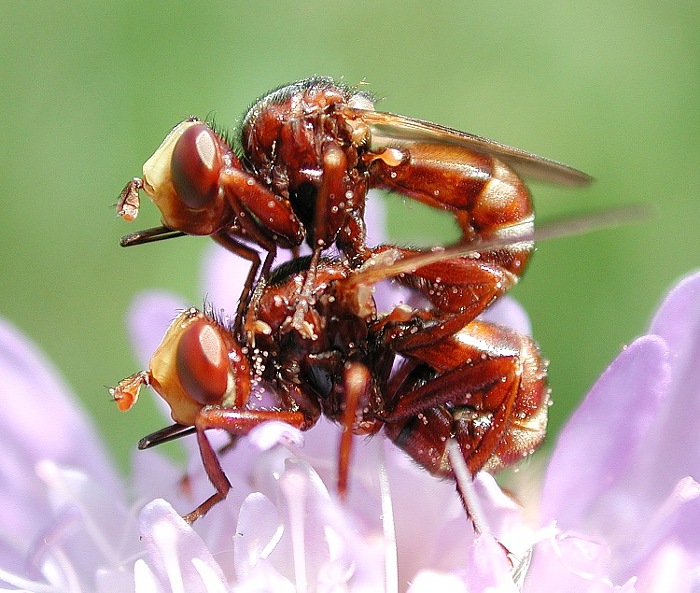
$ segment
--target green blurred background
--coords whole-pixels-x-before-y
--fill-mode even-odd
[[[589,191],[533,186],[539,221],[635,202],[654,203],[657,215],[645,224],[541,243],[524,282],[514,292],[530,312],[536,337],[549,360],[555,403],[550,412],[555,431],[623,344],[644,332],[653,309],[672,282],[700,264],[700,34],[700,3],[648,1],[553,3],[548,0],[529,2],[327,2],[148,2],[128,0],[116,3],[72,2],[0,3],[1,84],[0,179],[0,311],[39,344],[62,371],[102,430],[122,465],[140,436],[162,425],[149,396],[130,414],[119,414],[103,387],[138,369],[125,330],[124,313],[134,295],[144,287],[160,287],[181,293],[194,304],[202,301],[198,267],[209,240],[191,237],[124,251],[117,245],[120,235],[158,223],[155,208],[147,201],[139,222],[129,225],[116,218],[112,205],[126,181],[136,174],[171,126],[190,114],[205,116],[214,110],[218,122],[235,124],[253,99],[277,85],[314,74],[342,77],[350,84],[365,80],[382,101],[380,108],[484,135],[574,165],[598,178]],[[414,233],[428,226],[412,204],[390,200],[390,234],[399,241],[442,242],[451,232],[449,223],[440,223],[431,237]]]

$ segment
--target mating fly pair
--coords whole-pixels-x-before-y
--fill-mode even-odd
[[[456,439],[471,472],[500,469],[533,452],[545,435],[548,396],[545,367],[535,344],[524,335],[474,319],[518,280],[533,249],[533,214],[529,193],[519,175],[576,186],[588,184],[590,177],[564,165],[488,140],[427,122],[375,111],[370,95],[319,77],[276,89],[254,104],[243,120],[239,147],[201,120],[192,117],[176,126],[145,165],[142,178],[134,178],[121,193],[117,212],[126,219],[136,218],[141,188],[161,210],[163,226],[126,236],[121,243],[131,245],[186,234],[207,235],[253,264],[231,327],[192,308],[176,318],[151,360],[150,369],[125,378],[111,391],[122,410],[132,406],[142,385],[151,385],[169,404],[175,424],[141,441],[141,448],[196,432],[204,467],[217,492],[185,518],[195,520],[224,498],[231,487],[205,434],[211,427],[227,430],[235,440],[266,420],[279,419],[306,431],[323,415],[343,425],[338,462],[338,489],[342,496],[347,488],[352,434],[373,434],[383,428],[390,439],[434,475],[453,476],[445,444]],[[463,236],[457,248],[434,252],[365,244],[365,195],[370,188],[387,189],[454,214]],[[397,303],[390,311],[377,311],[371,290],[383,280],[393,280],[411,288],[426,304],[420,308]],[[306,239],[313,254],[271,270],[278,247],[296,248]],[[252,393],[261,384],[277,401],[269,408],[256,407]],[[342,258],[329,258],[322,252],[335,244]],[[257,247],[268,252],[262,266]]]

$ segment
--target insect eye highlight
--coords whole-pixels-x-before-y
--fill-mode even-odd
[[[184,331],[178,343],[176,359],[177,371],[183,387],[190,397],[203,405],[219,403],[222,399],[226,391],[228,382],[228,362],[227,349],[215,325],[201,318],[189,325]]]
[[[223,162],[217,139],[213,132],[204,124],[199,124],[189,127],[178,139],[172,154],[171,167],[172,183],[179,198],[190,208],[197,209],[205,207],[216,197],[219,187],[219,178]]]

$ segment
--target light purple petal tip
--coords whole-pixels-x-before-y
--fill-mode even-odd
[[[642,535],[627,543],[619,563],[628,574],[637,574],[643,571],[650,558],[666,547],[679,545],[683,547],[685,553],[692,554],[696,562],[700,563],[700,539],[698,535],[698,525],[700,525],[700,484],[691,477],[686,475],[668,490],[666,498],[654,507],[650,506],[638,531]]]
[[[631,593],[635,591],[634,580],[629,580],[621,586],[616,586],[608,579],[610,554],[608,547],[602,542],[586,539],[575,534],[552,532],[535,545],[532,561],[525,580],[524,593],[539,593],[545,591],[560,591],[568,593]]]
[[[0,465],[1,481],[5,486],[22,482],[11,477],[21,473],[27,477],[33,474],[35,464],[43,459],[53,459],[57,464],[81,468],[108,489],[120,492],[118,475],[112,471],[110,461],[88,417],[81,411],[66,384],[51,362],[23,335],[10,324],[0,318],[0,375],[2,382],[0,393],[3,412],[0,416],[0,456],[4,461]],[[109,397],[104,393],[104,397],[107,402]]]
[[[249,432],[248,439],[250,443],[262,451],[266,451],[278,444],[292,444],[297,447],[303,446],[304,440],[302,431],[284,422],[276,421],[268,421],[256,427]]]
[[[638,591],[646,593],[666,592],[681,593],[697,593],[697,573],[698,569],[697,558],[688,553],[678,542],[668,541],[659,547],[651,558],[647,560],[638,575]]]
[[[367,244],[371,246],[376,246],[387,242],[386,223],[386,210],[385,201],[379,192],[375,191],[370,191],[367,196],[365,210],[365,218],[367,226]]]
[[[458,575],[451,573],[445,573],[425,570],[420,572],[412,579],[409,587],[406,593],[432,593],[436,592],[445,593],[469,593],[470,589],[468,590],[463,578]],[[476,591],[488,591],[485,589],[473,589]]]
[[[222,586],[226,583],[223,573],[200,537],[175,511],[166,501],[158,499],[146,505],[139,516],[142,541],[149,554],[150,566],[162,585],[175,592],[204,593],[212,590],[207,581],[213,574]],[[201,574],[197,561],[204,564],[210,569],[206,578]]]
[[[700,272],[696,272],[685,277],[671,290],[658,309],[651,323],[650,332],[662,336],[668,343],[671,350],[674,354],[685,352],[688,357],[700,349],[698,337],[700,333]],[[686,349],[687,345],[693,348]]]
[[[518,301],[507,295],[500,298],[483,313],[480,318],[488,322],[504,326],[512,329],[524,335],[532,336],[532,329],[529,317],[523,306]]]
[[[651,331],[665,339],[669,349],[672,379],[668,397],[664,402],[664,408],[657,421],[654,434],[647,445],[655,452],[654,464],[646,463],[647,482],[663,483],[668,491],[676,481],[687,475],[700,476],[700,390],[700,272],[685,278],[672,290],[661,305],[651,324]]]
[[[234,539],[235,552],[234,553],[236,577],[242,581],[251,577],[258,562],[267,559],[280,541],[284,531],[280,517],[276,507],[267,497],[260,493],[256,492],[250,494],[241,505],[236,532],[241,536]]]
[[[248,274],[251,268],[251,262],[217,245],[212,245],[208,250],[204,262],[202,277],[202,284],[206,289],[206,298],[216,310],[223,309],[230,317],[234,314]]]
[[[469,556],[467,581],[469,586],[469,591],[487,591],[492,590],[504,593],[519,593],[519,590],[513,580],[510,563],[501,544],[488,534],[481,534],[473,542]]]
[[[579,527],[584,524],[591,505],[602,493],[610,489],[634,460],[658,412],[661,400],[669,385],[668,351],[663,340],[655,336],[646,336],[637,340],[623,351],[601,377],[560,434],[547,470],[542,497],[542,518],[544,523],[555,519],[563,529]]]

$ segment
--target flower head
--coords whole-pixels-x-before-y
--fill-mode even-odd
[[[306,433],[276,421],[259,426],[220,459],[233,487],[227,498],[193,528],[179,517],[214,492],[203,470],[194,439],[182,439],[192,455],[187,475],[153,449],[135,453],[130,489],[124,488],[93,430],[46,359],[13,328],[0,324],[0,365],[3,435],[0,441],[3,533],[0,548],[0,579],[10,590],[123,592],[382,591],[512,592],[525,591],[610,592],[695,591],[700,581],[698,455],[700,372],[696,363],[700,340],[700,273],[685,279],[666,299],[655,316],[650,333],[631,344],[606,371],[561,434],[546,473],[540,499],[541,525],[529,524],[519,503],[501,490],[491,476],[481,473],[474,480],[475,495],[483,508],[485,530],[476,534],[450,481],[436,480],[380,435],[354,443],[349,499],[341,504],[333,488],[339,428],[323,420]],[[153,293],[140,297],[130,315],[130,330],[145,365],[177,308],[187,305],[176,297]],[[232,312],[240,289],[232,282],[245,277],[248,267],[237,258],[219,251],[208,259],[208,299]],[[513,301],[504,298],[488,313],[529,333],[527,318]]]
[[[278,422],[262,425],[239,443],[233,453],[222,456],[222,464],[234,487],[225,502],[191,528],[179,516],[212,493],[192,438],[183,440],[193,455],[185,482],[181,471],[154,450],[135,453],[131,488],[124,488],[94,432],[45,358],[19,333],[8,327],[0,336],[0,374],[9,389],[0,393],[5,403],[5,459],[3,484],[6,534],[0,561],[0,579],[10,587],[36,591],[316,591],[407,590],[453,590],[477,590],[510,580],[509,565],[502,548],[490,534],[477,539],[451,483],[435,480],[384,439],[358,440],[354,450],[350,496],[344,505],[326,485],[333,483],[339,428],[324,421],[305,434]],[[132,311],[131,329],[144,361],[150,355],[177,307],[184,305],[175,296],[152,294],[142,296]],[[237,258],[219,252],[211,258],[209,299],[234,307],[236,288],[228,280],[246,276]],[[476,485],[495,524],[519,510],[485,474]],[[514,318],[523,318],[515,303],[501,305],[504,311],[515,309]],[[30,416],[26,412],[34,407],[41,412]],[[131,504],[126,500],[125,490],[132,492]]]
[[[187,591],[399,591],[413,580],[412,592],[426,590],[438,583],[461,591],[469,581],[480,591],[481,585],[510,577],[504,552],[492,537],[475,539],[452,484],[435,480],[382,438],[357,445],[350,498],[345,506],[326,487],[334,471],[327,444],[337,442],[339,429],[325,421],[304,434],[282,423],[268,423],[253,431],[222,461],[235,486],[228,499],[197,524],[196,531],[179,516],[212,491],[196,458],[188,475],[188,488],[182,488],[182,472],[152,450],[136,453],[132,480],[136,502],[128,505],[120,482],[92,429],[42,355],[10,326],[0,328],[0,369],[4,380],[13,382],[27,403],[43,396],[46,414],[30,420],[22,406],[9,407],[3,418],[5,433],[14,437],[2,441],[6,461],[2,466],[4,523],[3,548],[0,558],[0,581],[12,588],[38,592]],[[485,474],[477,483],[491,517],[517,514],[517,507]],[[51,427],[70,427],[70,436],[51,433]],[[53,446],[44,442],[45,434],[55,435]],[[22,377],[38,377],[36,384],[28,379],[22,388]],[[496,553],[488,562],[482,550]],[[479,558],[470,572],[471,558]],[[167,495],[168,501],[153,496]]]

